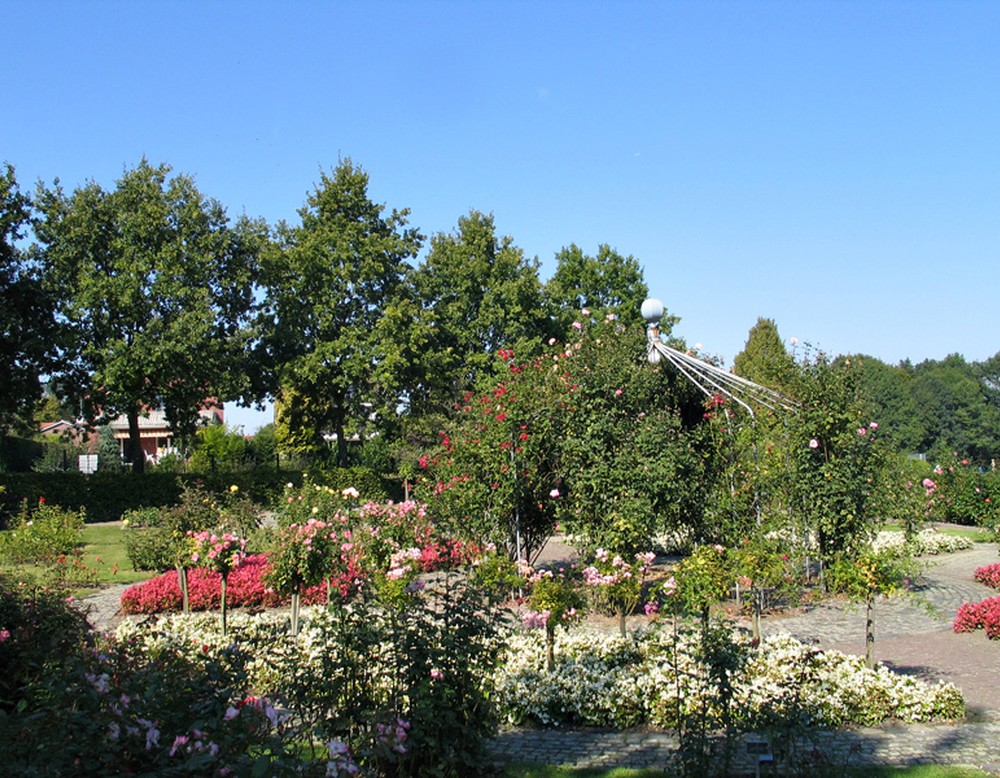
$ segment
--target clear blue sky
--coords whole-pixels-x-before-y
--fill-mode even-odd
[[[373,200],[412,211],[411,222],[426,234],[450,231],[470,208],[494,213],[497,227],[552,274],[555,252],[572,241],[592,254],[602,242],[639,259],[652,294],[683,319],[674,333],[731,362],[759,315],[774,319],[781,333],[833,353],[869,353],[886,361],[938,359],[954,352],[982,361],[1000,349],[1000,2],[751,2],[142,2],[7,2],[0,5],[0,44],[6,69],[0,159],[13,163],[23,187],[59,177],[68,189],[92,178],[107,186],[143,156],[195,176],[201,190],[237,213],[292,221],[320,172],[347,156],[370,172]]]

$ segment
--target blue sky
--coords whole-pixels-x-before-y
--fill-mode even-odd
[[[57,2],[8,0],[0,6],[0,44],[7,67],[0,158],[13,164],[23,187],[58,177],[68,189],[92,179],[108,186],[143,156],[194,176],[201,190],[237,214],[292,220],[320,173],[347,156],[370,172],[372,199],[411,212],[411,223],[427,234],[450,231],[470,208],[493,213],[498,230],[541,261],[543,279],[552,274],[555,252],[573,242],[592,254],[602,242],[639,259],[652,294],[682,319],[674,333],[731,362],[759,315],[774,319],[781,334],[835,353],[869,353],[886,361],[938,359],[955,352],[978,361],[1000,352],[1000,307],[993,303],[1000,280],[1000,2],[544,2]],[[228,410],[229,421],[254,426],[260,419]]]

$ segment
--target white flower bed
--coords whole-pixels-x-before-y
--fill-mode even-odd
[[[682,632],[676,638],[666,629],[633,634],[626,637],[582,630],[557,632],[554,672],[545,672],[545,649],[542,631],[516,632],[509,636],[506,661],[495,674],[496,699],[503,720],[512,725],[533,722],[545,725],[580,724],[621,728],[643,724],[672,729],[680,716],[713,715],[718,707],[705,671],[694,659],[700,637],[696,632]],[[873,724],[889,719],[916,721],[959,718],[965,711],[961,693],[951,684],[932,685],[880,668],[870,670],[860,657],[813,649],[788,636],[770,637],[754,649],[745,635],[735,635],[732,654],[742,658],[742,671],[732,678],[732,708],[737,724],[747,729],[790,721],[820,725]],[[255,656],[248,669],[252,683],[262,695],[279,691],[284,680],[321,672],[322,660],[330,659],[328,637],[335,625],[326,608],[306,608],[299,636],[289,636],[287,614],[230,615],[228,636],[222,637],[218,614],[172,615],[151,623],[123,622],[117,636],[137,641],[149,652],[175,647],[193,656],[221,656],[235,643]]]
[[[905,533],[901,531],[880,531],[873,542],[873,549],[877,552],[890,551],[907,552],[917,555],[933,555],[945,553],[951,553],[972,548],[974,544],[969,538],[946,534],[932,528],[926,528],[919,531],[913,538],[908,545],[905,537]]]
[[[704,672],[693,659],[697,635],[690,633],[679,636],[676,660],[669,632],[651,632],[626,638],[576,632],[558,635],[554,672],[544,672],[544,645],[540,635],[531,632],[511,638],[509,660],[498,676],[497,698],[507,723],[580,724],[617,727],[645,723],[665,727],[675,726],[678,714],[692,715],[715,706]],[[739,649],[747,654],[746,671],[733,679],[733,712],[747,729],[778,720],[806,721],[817,725],[872,724],[889,719],[916,721],[961,717],[965,709],[961,693],[951,684],[931,685],[893,673],[883,667],[871,671],[860,658],[833,651],[817,651],[787,636],[766,638],[758,648],[752,648],[745,637],[737,638]]]

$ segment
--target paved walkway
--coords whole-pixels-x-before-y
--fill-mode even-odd
[[[1000,673],[1000,642],[988,640],[982,632],[957,635],[950,630],[955,611],[963,601],[978,601],[998,593],[971,580],[975,567],[1000,561],[996,544],[979,544],[972,550],[925,559],[929,566],[918,585],[919,600],[902,597],[878,602],[875,613],[876,659],[898,671],[929,680],[951,681],[962,690],[969,707],[966,721],[928,725],[888,725],[817,732],[789,746],[778,756],[804,776],[820,766],[837,768],[849,765],[936,763],[970,765],[1000,776],[1000,695],[996,692]],[[583,766],[660,767],[668,770],[676,757],[677,739],[664,732],[551,729],[510,729],[502,731],[492,744],[492,752],[500,763],[515,760]],[[864,653],[864,610],[836,601],[791,614],[765,617],[761,627],[765,635],[785,632],[821,647],[859,654]],[[113,626],[123,586],[115,586],[85,600],[95,626],[101,630]],[[756,764],[742,744],[735,752],[735,770],[753,774]]]
[[[822,767],[833,768],[864,765],[937,763],[973,766],[1000,776],[1000,696],[996,687],[1000,674],[1000,643],[988,640],[982,632],[955,635],[950,626],[959,604],[997,595],[996,591],[972,581],[972,572],[979,566],[1000,561],[996,544],[979,544],[972,550],[926,559],[928,567],[917,587],[919,598],[902,597],[878,602],[875,612],[875,659],[895,669],[930,681],[941,680],[953,683],[963,691],[968,705],[966,721],[925,725],[889,724],[878,727],[818,731],[787,747],[779,757],[794,774],[808,775]],[[676,762],[677,739],[668,733],[635,731],[513,729],[502,731],[492,748],[499,761],[520,760],[579,766],[657,767],[669,770]],[[864,654],[864,609],[837,601],[787,615],[764,617],[761,628],[765,635],[787,632],[801,640],[848,653]],[[742,743],[735,750],[734,771],[754,774],[756,763]],[[769,774],[765,765],[761,774]]]

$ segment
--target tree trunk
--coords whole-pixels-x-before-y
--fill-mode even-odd
[[[222,632],[223,636],[227,634],[227,577],[224,572],[221,576],[220,588],[221,600],[221,612]]]
[[[296,636],[298,633],[301,594],[299,589],[296,589],[291,595],[291,632],[292,636]]]
[[[130,409],[127,414],[129,430],[129,452],[133,473],[141,474],[144,472],[145,456],[142,449],[139,426],[139,413],[137,409]]]
[[[337,441],[337,466],[345,469],[348,465],[348,451],[347,442],[344,429],[344,414],[342,409],[338,407],[336,413],[335,430]]]
[[[623,638],[627,637],[627,632],[626,611],[624,607],[619,610],[618,615],[618,623],[620,635]]]
[[[189,591],[188,586],[187,568],[182,564],[177,565],[178,583],[182,598],[182,612],[186,614],[190,613]]]
[[[555,630],[554,626],[546,624],[545,629],[546,651],[546,668],[549,673],[554,672],[554,636]]]
[[[866,638],[865,659],[867,667],[874,669],[875,665],[874,654],[874,641],[875,643],[873,612],[874,604],[874,594],[869,594],[866,600]]]

